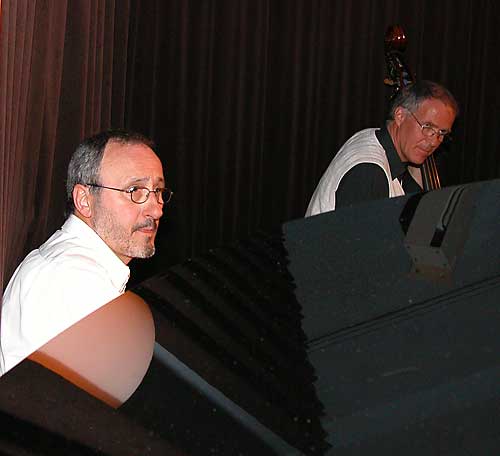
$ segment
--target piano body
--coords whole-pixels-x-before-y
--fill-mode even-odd
[[[212,250],[166,270],[137,285],[131,291],[149,305],[155,333],[145,345],[140,377],[119,402],[107,401],[35,356],[26,360],[0,379],[1,451],[7,454],[55,454],[156,455],[165,454],[268,455],[348,455],[384,452],[391,454],[489,454],[500,447],[500,393],[499,389],[500,315],[500,180],[495,180],[369,203],[283,224],[279,232],[257,234],[249,239]],[[102,361],[110,377],[124,378],[130,347],[110,362]]]

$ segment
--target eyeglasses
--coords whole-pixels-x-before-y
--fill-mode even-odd
[[[437,129],[431,125],[427,124],[422,124],[411,111],[409,111],[412,116],[421,128],[422,133],[424,137],[431,138],[437,136],[438,140],[445,142],[448,142],[452,140],[451,133],[450,131]]]
[[[148,200],[150,193],[154,193],[156,197],[157,202],[160,204],[168,203],[171,199],[173,192],[168,188],[159,188],[152,190],[147,189],[149,188],[138,186],[132,186],[126,189],[115,188],[97,184],[92,184],[88,183],[84,185],[92,187],[108,189],[122,192],[130,194],[131,201],[137,204],[143,204]]]

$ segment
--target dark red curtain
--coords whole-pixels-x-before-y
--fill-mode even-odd
[[[110,126],[126,126],[149,134],[156,140],[174,196],[158,236],[158,255],[152,260],[134,263],[135,281],[188,257],[261,230],[270,230],[287,220],[302,216],[315,184],[340,145],[356,130],[383,123],[388,89],[383,84],[385,73],[383,38],[388,24],[402,23],[408,35],[407,61],[418,77],[440,81],[454,92],[463,110],[455,127],[455,142],[443,155],[445,183],[450,184],[500,177],[498,126],[500,100],[497,26],[500,10],[495,1],[363,0],[353,1],[301,0],[2,0],[0,88],[1,193],[0,228],[1,277],[3,286],[22,256],[45,239],[63,221],[65,168],[73,149],[83,136]]]
[[[17,264],[28,251],[42,242],[62,223],[65,203],[65,181],[66,167],[73,150],[82,137],[103,128],[124,123],[125,86],[129,25],[128,1],[119,0],[119,9],[113,0],[3,0],[2,5],[0,48],[0,135],[1,158],[0,181],[0,277],[3,289]]]
[[[132,4],[131,33],[133,59],[128,64],[129,73],[127,125],[149,133],[156,139],[167,169],[167,176],[176,193],[158,240],[160,255],[148,264],[156,270],[194,254],[303,215],[309,199],[322,173],[341,144],[354,132],[365,127],[382,125],[389,89],[385,87],[384,36],[389,24],[402,24],[408,36],[407,61],[417,76],[446,84],[459,100],[462,112],[456,124],[454,145],[441,152],[442,178],[448,184],[499,177],[497,120],[499,112],[496,55],[499,43],[496,27],[500,10],[494,1],[417,1],[245,0],[149,0],[133,0]]]

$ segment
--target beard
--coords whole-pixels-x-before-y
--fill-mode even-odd
[[[107,245],[119,256],[131,258],[151,258],[155,253],[155,248],[154,241],[155,231],[150,236],[142,235],[137,238],[133,237],[134,233],[142,228],[154,228],[156,231],[156,223],[151,219],[136,224],[131,227],[123,226],[119,221],[120,217],[105,208],[99,203],[95,208],[95,213],[93,223],[93,227],[96,232]]]

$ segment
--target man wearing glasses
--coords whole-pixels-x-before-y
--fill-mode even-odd
[[[387,125],[380,129],[372,128],[359,131],[347,141],[333,159],[320,181],[312,197],[305,216],[314,215],[364,201],[399,196],[421,190],[421,184],[416,181],[410,172],[420,165],[439,147],[442,142],[450,139],[450,132],[458,112],[458,105],[452,94],[445,87],[430,81],[421,81],[403,88],[391,103]]]
[[[41,246],[30,253],[16,270],[3,295],[0,340],[0,376],[54,337],[92,312],[124,293],[129,276],[128,263],[134,258],[149,258],[155,253],[155,238],[164,206],[173,194],[166,186],[161,162],[153,150],[153,143],[143,135],[122,131],[107,131],[84,140],[74,153],[68,166],[67,191],[69,215],[64,225]]]

